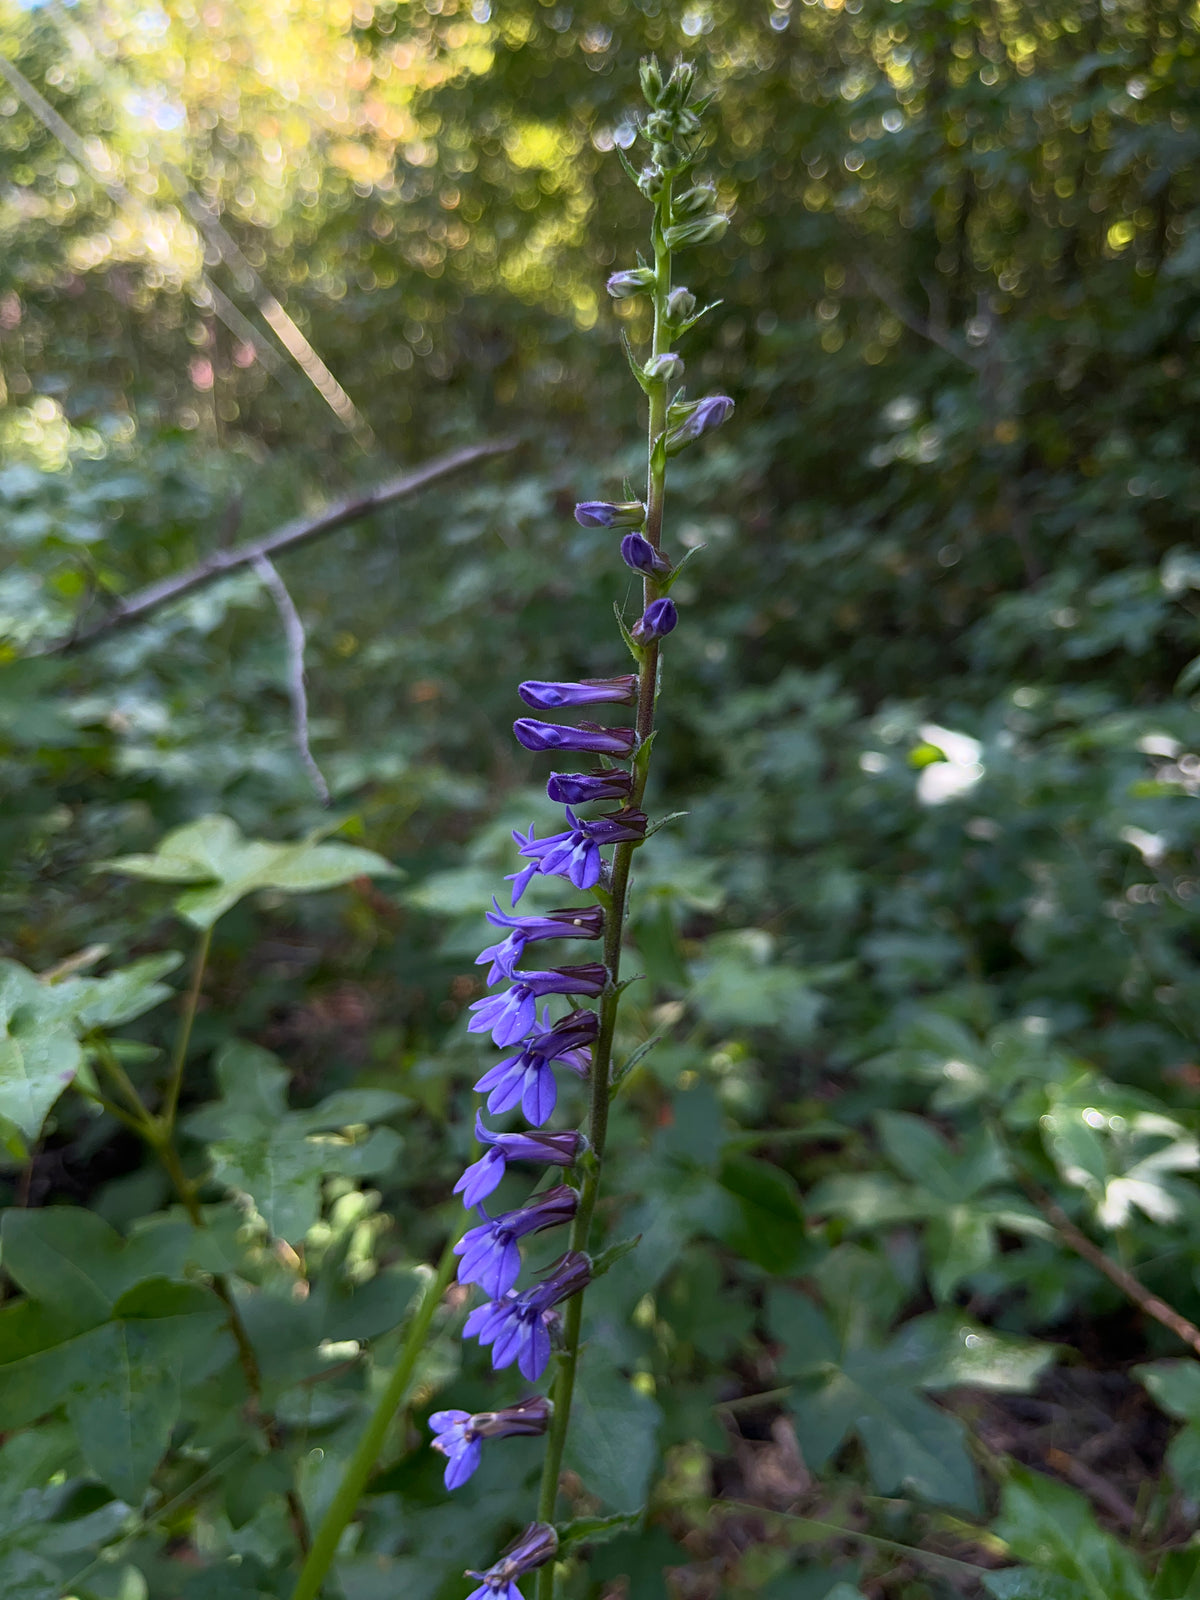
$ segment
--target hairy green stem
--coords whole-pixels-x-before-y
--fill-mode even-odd
[[[466,1226],[465,1222],[452,1232],[435,1271],[411,1320],[400,1357],[349,1460],[335,1494],[315,1534],[312,1545],[292,1595],[292,1600],[315,1600],[337,1553],[343,1532],[353,1516],[377,1458],[393,1416],[405,1398],[436,1311],[458,1267],[454,1247]]]
[[[571,1234],[570,1249],[586,1252],[601,1182],[609,1115],[612,1053],[620,997],[619,974],[631,866],[635,843],[618,844],[613,856],[604,952],[608,983],[600,1007],[599,1029],[593,1053],[589,1124],[590,1157]],[[582,1290],[569,1301],[564,1318],[562,1354],[552,1393],[554,1406],[539,1492],[537,1521],[553,1524],[578,1367],[584,1295]],[[667,427],[668,385],[660,380],[649,390],[647,508],[644,535],[657,551],[661,542],[665,489],[665,461],[655,450]],[[670,211],[671,183],[667,178],[657,203],[653,228],[656,279],[653,295],[654,317],[652,357],[666,353],[671,339],[665,304],[671,288],[671,256],[663,235]],[[636,721],[639,749],[653,733],[659,650],[657,642],[645,647],[640,663]],[[555,1600],[555,1563],[549,1562],[537,1571],[535,1600]],[[635,764],[635,782],[629,805],[641,807],[648,774],[648,761]],[[644,606],[659,596],[660,583],[649,575],[644,579]]]

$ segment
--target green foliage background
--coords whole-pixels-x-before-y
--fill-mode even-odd
[[[612,672],[620,569],[611,542],[570,520],[575,499],[619,493],[642,448],[618,335],[642,335],[637,302],[608,303],[603,277],[629,261],[643,222],[614,150],[629,141],[638,55],[687,53],[717,94],[709,169],[735,220],[690,276],[720,307],[690,339],[689,382],[737,398],[736,421],[672,475],[669,545],[705,545],[678,587],[654,808],[687,811],[642,853],[624,1052],[661,1032],[618,1110],[612,1236],[643,1239],[596,1288],[572,1488],[580,1515],[638,1514],[614,1539],[577,1546],[571,1593],[926,1600],[951,1594],[1174,1599],[1199,1594],[1200,1392],[1183,1347],[1070,1248],[1049,1203],[1187,1318],[1200,1319],[1197,614],[1198,10],[1169,0],[772,0],[407,3],[0,4],[0,49],[83,142],[72,152],[7,82],[0,86],[0,838],[4,1304],[0,1319],[0,1567],[5,1595],[103,1600],[289,1595],[296,1565],[287,1486],[318,1516],[397,1350],[396,1326],[446,1232],[480,1055],[464,1034],[486,904],[511,860],[507,829],[553,814],[510,732],[516,679]],[[499,1387],[458,1341],[450,1307],[338,1568],[346,1600],[454,1595],[528,1515],[537,1443],[507,1440],[452,1503],[423,1441],[431,1409],[494,1405]],[[77,654],[44,653],[125,593],[450,447],[511,433],[514,452],[278,562],[307,626],[313,747],[335,797],[322,811],[292,744],[283,636],[269,594],[248,570]],[[182,1155],[208,1226],[196,1228],[132,1133],[87,1096],[110,1049],[152,1106],[162,1092],[197,904],[212,876],[234,887],[217,925],[183,1088]],[[209,875],[105,868],[217,814],[249,837],[335,852],[282,881],[248,871],[234,827],[209,823]],[[350,398],[340,419],[262,319],[260,283],[279,299]],[[274,1442],[246,1410],[245,1378],[212,1283],[231,1283],[259,1360]],[[224,259],[193,219],[198,197],[240,249]]]

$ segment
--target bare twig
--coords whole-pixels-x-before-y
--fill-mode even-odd
[[[362,494],[336,503],[314,517],[294,519],[261,539],[230,549],[216,549],[196,566],[133,593],[95,623],[45,647],[39,654],[57,655],[83,648],[112,632],[139,623],[157,608],[186,596],[210,582],[264,556],[269,558],[297,547],[408,496],[472,464],[514,450],[517,440],[503,439],[468,447],[438,458],[415,471]]]
[[[288,686],[293,712],[295,740],[299,753],[322,805],[330,806],[331,798],[327,783],[310,749],[305,668],[306,637],[303,623],[289,592],[272,562],[265,554],[258,554],[252,563],[253,569],[270,593],[283,622],[288,655]]]
[[[1200,1356],[1200,1328],[1147,1288],[1131,1273],[1114,1261],[1077,1227],[1051,1197],[1025,1176],[1018,1174],[1027,1193],[1063,1240],[1080,1256],[1104,1275],[1146,1314],[1158,1321],[1191,1349]]]

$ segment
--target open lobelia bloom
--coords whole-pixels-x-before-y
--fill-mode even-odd
[[[601,878],[600,846],[644,839],[647,822],[645,813],[629,807],[591,821],[580,821],[568,805],[565,811],[570,830],[537,841],[532,823],[527,837],[514,830],[513,839],[520,847],[520,854],[534,864],[509,877],[514,881],[514,905],[518,902],[531,877],[536,874],[565,876],[576,888],[591,889]]]
[[[588,722],[573,726],[545,723],[531,718],[520,718],[513,725],[516,738],[526,749],[538,753],[566,750],[581,751],[624,759],[633,753],[637,740],[634,728],[607,728]]]
[[[523,1600],[514,1580],[551,1560],[558,1550],[558,1539],[555,1529],[548,1524],[533,1523],[528,1525],[510,1550],[485,1572],[469,1570],[466,1575],[481,1580],[481,1586],[472,1592],[467,1600]]]
[[[436,1433],[431,1446],[447,1458],[444,1480],[448,1489],[458,1488],[471,1477],[479,1465],[484,1439],[523,1435],[539,1435],[545,1433],[553,1409],[550,1401],[539,1395],[513,1405],[491,1412],[472,1414],[459,1410],[444,1410],[430,1415],[429,1426]]]
[[[523,1042],[520,1052],[495,1064],[474,1085],[475,1091],[488,1093],[487,1110],[497,1115],[509,1110],[520,1101],[524,1115],[535,1127],[544,1124],[552,1114],[557,1102],[557,1086],[553,1063],[558,1062],[585,1077],[591,1064],[591,1044],[598,1032],[599,1018],[592,1010],[577,1010],[561,1020],[552,1028],[548,1026],[549,1007],[543,1009],[542,1028]]]
[[[508,1161],[526,1161],[545,1166],[569,1167],[576,1161],[586,1142],[582,1134],[575,1130],[551,1133],[496,1133],[486,1127],[477,1111],[475,1133],[477,1141],[489,1147],[483,1156],[466,1169],[452,1190],[462,1196],[464,1206],[471,1210],[495,1190],[503,1179]]]
[[[524,948],[527,943],[548,939],[599,938],[603,931],[604,917],[600,906],[558,909],[538,914],[520,916],[503,913],[493,896],[493,911],[486,913],[487,919],[493,926],[509,930],[504,939],[484,949],[476,959],[476,964],[491,963],[487,981],[489,986],[506,978],[513,979],[515,966],[523,957]]]
[[[493,1369],[501,1370],[515,1363],[523,1376],[535,1382],[544,1371],[551,1354],[551,1328],[558,1320],[553,1308],[585,1287],[591,1276],[591,1260],[586,1254],[574,1250],[563,1257],[552,1275],[534,1288],[517,1295],[514,1291],[473,1310],[464,1324],[463,1337],[477,1337],[481,1345],[490,1346]]]
[[[521,1259],[516,1241],[537,1232],[569,1222],[577,1211],[578,1195],[568,1185],[559,1185],[538,1195],[527,1205],[485,1220],[482,1224],[467,1231],[455,1246],[455,1253],[461,1257],[457,1280],[463,1284],[478,1284],[492,1300],[499,1300],[514,1286],[520,1273]]]
[[[511,988],[501,994],[473,1002],[470,1009],[476,1013],[468,1025],[469,1032],[491,1032],[494,1043],[503,1047],[519,1040],[536,1024],[536,999],[549,994],[560,994],[594,997],[604,990],[608,970],[599,962],[538,971],[519,971]]]
[[[606,703],[632,705],[637,699],[638,679],[634,673],[606,679],[587,679],[575,682],[552,682],[537,680],[523,682],[518,687],[518,694],[525,703],[536,710],[550,710],[566,707]]]

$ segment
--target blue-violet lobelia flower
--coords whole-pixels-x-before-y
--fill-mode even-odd
[[[590,501],[577,504],[574,513],[576,522],[582,527],[625,528],[637,528],[643,525],[646,514],[646,506],[640,501],[618,503],[603,501]]]
[[[634,673],[605,679],[587,679],[577,682],[526,681],[518,685],[518,694],[525,703],[537,710],[549,710],[565,707],[604,703],[633,704],[637,697],[638,679]]]
[[[671,570],[671,563],[656,550],[653,545],[640,534],[635,532],[626,535],[621,542],[621,555],[627,566],[645,575],[655,577],[664,575]]]
[[[491,961],[487,981],[490,986],[505,978],[513,978],[516,965],[522,959],[525,945],[539,940],[577,938],[594,939],[602,936],[604,920],[603,911],[597,906],[570,908],[523,916],[504,914],[493,896],[493,910],[485,915],[493,926],[509,929],[505,938],[483,950],[476,960],[476,965]]]
[[[496,1133],[484,1126],[481,1115],[476,1112],[475,1139],[489,1147],[481,1158],[468,1167],[455,1185],[453,1193],[461,1194],[465,1208],[473,1209],[497,1188],[503,1179],[508,1161],[526,1161],[540,1165],[567,1167],[573,1164],[585,1146],[584,1136],[575,1130],[551,1133]]]
[[[550,724],[524,717],[514,723],[514,733],[519,743],[529,750],[537,753],[564,750],[584,751],[623,759],[632,755],[636,742],[636,731],[631,728],[607,728],[585,721],[577,727],[560,724]]]
[[[432,1447],[447,1457],[444,1482],[448,1489],[454,1489],[466,1482],[479,1466],[483,1439],[522,1435],[539,1435],[545,1432],[553,1410],[552,1403],[544,1397],[534,1396],[517,1404],[494,1411],[472,1414],[459,1410],[445,1410],[430,1415],[429,1425],[435,1434]]]
[[[552,773],[547,784],[547,794],[552,801],[568,805],[580,805],[611,798],[626,798],[632,793],[633,781],[632,775],[616,768],[594,768],[590,772],[572,774]]]
[[[461,1257],[457,1277],[461,1284],[478,1284],[492,1300],[499,1300],[514,1286],[520,1273],[521,1259],[516,1240],[570,1221],[577,1211],[578,1195],[568,1185],[559,1185],[538,1195],[528,1205],[491,1218],[467,1231],[455,1246],[455,1253]]]
[[[554,1273],[539,1285],[519,1295],[510,1290],[508,1294],[475,1309],[464,1323],[463,1337],[477,1337],[481,1345],[490,1345],[493,1368],[498,1371],[515,1363],[522,1375],[532,1382],[540,1377],[549,1361],[551,1350],[550,1328],[557,1320],[552,1308],[584,1288],[591,1278],[591,1259],[581,1252],[568,1252],[558,1264]]]
[[[661,598],[651,602],[641,617],[629,631],[635,643],[645,646],[666,636],[677,626],[678,616],[674,603],[668,598]]]
[[[548,994],[563,994],[593,997],[601,993],[607,980],[607,968],[599,963],[589,963],[540,971],[518,971],[513,987],[501,994],[473,1002],[470,1009],[476,1013],[468,1025],[469,1032],[491,1032],[494,1043],[503,1046],[514,1043],[530,1031],[536,1020],[536,999]]]
[[[578,889],[591,889],[601,878],[600,846],[644,839],[647,822],[646,814],[631,808],[590,821],[580,821],[568,806],[565,813],[571,829],[542,840],[535,839],[532,823],[527,838],[514,830],[514,841],[520,845],[520,854],[535,863],[534,870],[545,875],[563,875]],[[530,875],[528,868],[512,877],[525,880],[515,890],[514,903],[523,891]]]
[[[486,1572],[468,1571],[466,1575],[481,1579],[481,1587],[472,1592],[467,1600],[522,1600],[514,1579],[552,1560],[558,1549],[558,1538],[555,1529],[547,1524],[529,1524],[511,1548]]]
[[[501,1114],[520,1102],[525,1116],[535,1126],[542,1126],[553,1113],[557,1102],[557,1085],[553,1063],[558,1062],[585,1077],[591,1065],[590,1045],[597,1035],[599,1019],[595,1011],[577,1010],[552,1027],[548,1027],[549,1007],[543,1010],[543,1027],[525,1042],[520,1052],[495,1064],[474,1086],[477,1092],[489,1092],[486,1109],[493,1114]]]

